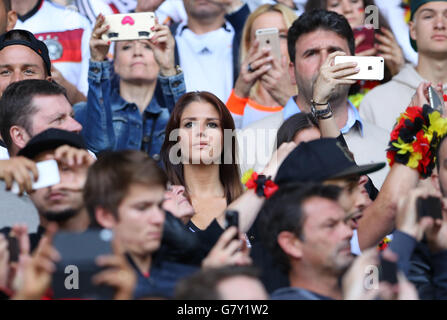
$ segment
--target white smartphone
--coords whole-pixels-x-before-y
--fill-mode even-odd
[[[333,63],[337,64],[349,62],[356,62],[357,66],[360,70],[358,73],[350,76],[344,77],[345,79],[358,80],[383,80],[384,76],[384,58],[380,57],[372,56],[336,56]]]
[[[256,37],[256,38],[259,42],[260,46],[259,47],[261,48],[266,47],[270,47],[271,49],[272,54],[277,60],[281,61],[281,52],[280,47],[279,32],[277,28],[265,28],[263,29],[257,29],[255,33]]]
[[[34,190],[47,187],[60,183],[60,178],[58,165],[56,160],[46,160],[39,162],[36,164],[39,176],[38,180],[32,184],[33,191]],[[12,193],[19,194],[19,188],[18,184],[14,180],[11,190]]]
[[[150,39],[153,35],[153,31],[150,30],[155,24],[155,14],[152,12],[139,12],[141,13],[118,14],[109,15],[105,16],[105,20],[104,24],[111,26],[108,31],[102,35],[102,40],[119,41],[127,40]]]

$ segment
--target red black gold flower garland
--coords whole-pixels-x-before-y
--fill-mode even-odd
[[[246,171],[243,176],[241,180],[244,185],[249,189],[254,189],[257,195],[261,197],[270,198],[279,188],[271,179],[271,177],[267,177],[264,175],[258,175],[254,170],[250,169],[250,170]]]
[[[397,162],[418,170],[422,178],[426,178],[430,176],[435,165],[435,161],[436,149],[441,139],[447,132],[447,119],[441,117],[440,113],[431,108],[428,104],[422,107],[412,106],[407,108],[405,112],[401,114],[391,134],[391,138],[387,152],[388,161],[390,166]]]

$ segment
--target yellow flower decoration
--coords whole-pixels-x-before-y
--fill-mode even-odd
[[[250,169],[246,171],[243,175],[241,179],[242,184],[245,185],[251,177],[254,171],[253,169]]]
[[[437,136],[444,136],[447,132],[447,120],[446,118],[442,118],[439,112],[435,111],[428,115],[430,122],[430,126],[426,129],[428,130],[424,130],[427,135],[427,139],[429,134],[430,136],[429,141],[431,141],[432,140],[433,132],[437,132]]]
[[[413,168],[417,168],[420,160],[422,159],[422,154],[419,152],[413,152],[410,156],[409,160],[407,164],[408,167]]]
[[[392,143],[393,146],[399,149],[399,151],[397,151],[397,153],[402,154],[404,154],[408,152],[413,153],[414,151],[412,144],[408,143],[406,143],[399,137],[398,136],[398,141],[397,143],[395,142]]]

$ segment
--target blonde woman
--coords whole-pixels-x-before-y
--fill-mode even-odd
[[[267,4],[259,7],[248,17],[244,27],[241,42],[241,52],[240,57],[241,63],[240,72],[234,88],[226,104],[235,121],[236,128],[243,128],[255,121],[259,120],[272,113],[280,111],[290,98],[297,93],[296,85],[292,83],[288,72],[289,58],[287,47],[287,33],[288,29],[297,17],[293,10],[281,4],[271,5]],[[271,51],[265,48],[261,49],[255,35],[257,30],[265,28],[277,28],[279,32],[281,57],[280,61],[274,58]]]

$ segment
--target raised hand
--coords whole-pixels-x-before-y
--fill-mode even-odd
[[[212,249],[207,256],[202,262],[202,268],[216,268],[228,265],[250,265],[252,262],[249,256],[249,248],[247,247],[245,237],[242,235],[240,235],[239,239],[234,239],[238,232],[236,227],[230,227],[223,233]]]
[[[90,53],[91,57],[89,58],[93,61],[98,62],[104,61],[109,51],[111,41],[103,40],[102,36],[110,27],[104,24],[105,18],[103,14],[99,14],[96,20],[91,36],[89,44],[90,48]]]
[[[25,157],[20,156],[18,157],[13,157],[10,159],[4,160],[0,160],[0,179],[4,180],[6,185],[6,189],[9,190],[11,189],[14,181],[18,184],[19,188],[19,195],[22,195],[25,191],[29,193],[32,191],[32,183],[38,180],[38,171],[35,162]]]
[[[174,52],[175,46],[175,41],[170,31],[168,26],[158,24],[158,19],[155,25],[151,30],[155,32],[153,36],[149,41],[149,45],[153,51],[155,59],[160,68],[160,73],[164,76],[171,76],[176,74],[175,63],[175,56]]]
[[[377,50],[377,54],[385,59],[385,63],[388,68],[393,76],[397,74],[405,64],[405,59],[402,50],[396,40],[392,32],[385,28],[381,28],[382,34],[378,33],[377,32],[375,36],[379,43],[376,46]]]
[[[345,56],[345,52],[338,51],[330,54],[322,65],[318,76],[313,87],[313,97],[314,101],[320,104],[327,104],[328,102],[336,91],[338,86],[343,85],[351,85],[355,83],[355,80],[342,79],[345,77],[358,73],[360,71],[355,62],[342,63],[335,65],[334,60],[336,56]]]
[[[272,62],[274,58],[271,54],[271,49],[267,47],[259,48],[259,41],[255,40],[249,50],[247,56],[244,60],[241,66],[240,72],[238,78],[236,82],[234,91],[237,96],[241,98],[245,98],[249,97],[251,89],[257,80],[268,71],[272,68]]]
[[[296,90],[296,86],[292,82],[289,75],[288,70],[288,63],[286,57],[282,57],[282,61],[278,61],[277,59],[273,59],[272,63],[272,67],[265,73],[261,77],[261,82],[264,88],[266,88],[270,95],[276,100],[280,106],[285,106],[290,97],[294,95]]]
[[[100,267],[107,267],[107,269],[95,275],[92,280],[95,285],[107,285],[115,288],[116,292],[114,298],[116,300],[129,300],[133,298],[133,293],[137,280],[136,274],[128,262],[124,254],[124,250],[119,240],[116,236],[112,243],[113,255],[99,256],[96,262]]]

